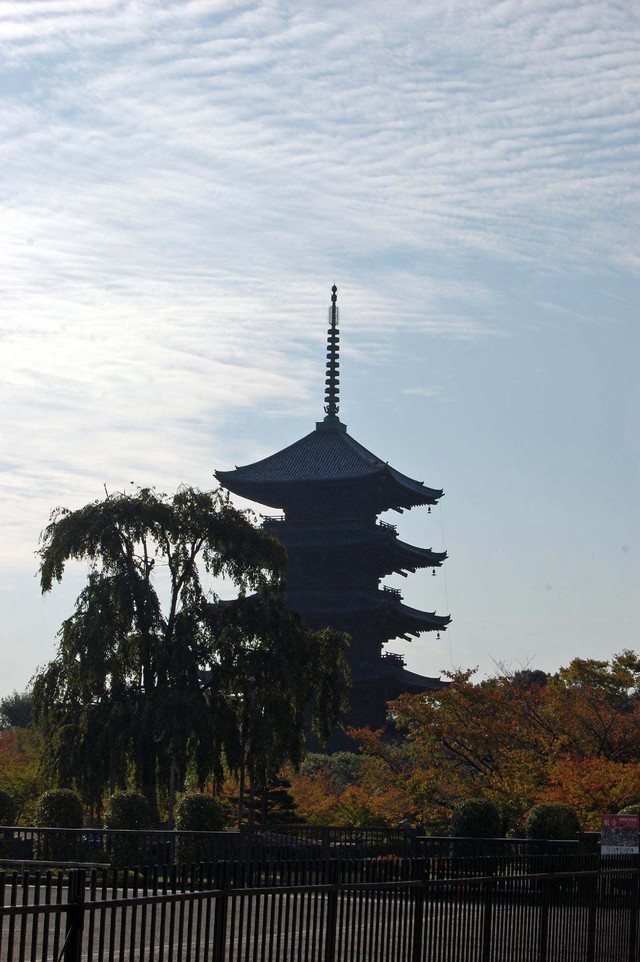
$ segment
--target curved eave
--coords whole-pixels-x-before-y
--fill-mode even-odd
[[[431,566],[439,566],[447,559],[447,553],[412,545],[399,540],[396,534],[381,525],[294,525],[278,519],[264,518],[263,528],[280,541],[287,550],[303,551],[311,553],[315,551],[324,552],[328,549],[339,551],[364,552],[363,560],[374,550],[378,558],[382,555],[388,558],[393,570],[403,569],[414,571],[419,568]]]
[[[398,694],[408,692],[439,691],[449,686],[449,682],[444,681],[439,677],[424,676],[410,671],[405,668],[390,668],[378,660],[374,662],[355,662],[351,667],[351,681],[353,686],[359,685],[398,684]]]
[[[447,552],[438,552],[434,551],[430,548],[421,548],[399,541],[395,543],[395,552],[391,548],[390,553],[392,557],[396,557],[398,562],[394,570],[402,569],[413,571],[425,567],[440,567],[447,558]]]
[[[419,482],[404,483],[399,479],[403,477],[384,465],[376,472],[353,478],[338,479],[300,480],[265,482],[243,480],[241,471],[216,471],[215,476],[221,485],[233,493],[259,504],[285,510],[297,502],[313,499],[316,492],[333,492],[330,496],[338,498],[348,490],[359,492],[363,496],[370,495],[376,504],[376,513],[392,510],[401,511],[422,505],[435,505],[444,493],[442,489],[431,489]]]
[[[375,618],[377,626],[392,627],[394,633],[393,637],[399,637],[404,634],[416,636],[425,631],[444,631],[452,620],[450,615],[443,616],[413,608],[404,604],[389,592],[380,591],[373,593],[343,591],[315,592],[289,592],[288,605],[308,620],[317,623],[326,618],[326,625],[349,621],[356,622]]]

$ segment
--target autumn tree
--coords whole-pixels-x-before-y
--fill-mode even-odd
[[[61,625],[57,657],[37,675],[33,688],[34,718],[45,735],[49,762],[62,785],[75,783],[86,801],[98,804],[105,790],[125,786],[130,779],[143,791],[157,819],[159,786],[172,792],[184,779],[187,760],[192,758],[201,782],[212,769],[220,772],[223,751],[234,757],[235,700],[245,696],[244,663],[233,644],[254,651],[267,641],[251,627],[246,612],[257,604],[247,593],[256,592],[262,612],[271,613],[280,633],[265,657],[277,659],[281,647],[288,645],[288,690],[297,685],[308,695],[311,687],[322,696],[326,677],[336,681],[341,671],[342,648],[334,638],[326,644],[283,615],[281,600],[286,560],[284,549],[218,492],[204,492],[184,487],[171,498],[146,488],[131,494],[113,494],[75,511],[56,509],[40,540],[40,576],[43,593],[62,579],[66,565],[72,559],[89,562],[89,577],[70,617]],[[300,741],[304,719],[300,711],[278,714],[273,708],[268,717],[285,758]],[[203,588],[202,573],[229,578],[239,595],[231,622],[221,614],[215,598]],[[307,666],[300,676],[301,661],[290,654],[305,645],[321,654],[314,660],[315,681],[312,687]],[[325,699],[320,709],[327,726],[335,721],[334,705]]]
[[[400,697],[388,707],[401,736],[395,741],[369,730],[354,731],[364,753],[380,765],[380,779],[405,793],[414,815],[436,830],[458,801],[480,796],[497,803],[508,827],[522,827],[524,814],[538,801],[556,801],[575,805],[584,824],[595,827],[598,813],[606,809],[614,811],[638,797],[640,765],[640,660],[633,652],[623,651],[608,662],[578,658],[552,676],[536,671],[502,672],[496,676],[474,684],[472,671],[449,674],[449,685],[440,691]]]

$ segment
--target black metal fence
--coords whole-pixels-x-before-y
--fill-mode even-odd
[[[388,856],[376,859],[217,863],[208,867],[121,871],[93,869],[0,872],[0,957],[3,962],[89,962],[303,962],[514,962],[640,962],[638,945],[639,871],[637,858],[568,855],[538,856],[540,872],[529,871],[533,856],[503,857],[408,859]]]
[[[56,829],[25,827],[0,827],[0,861],[95,862],[112,862],[139,866],[164,864],[246,859],[356,858],[388,854],[408,857],[421,854],[415,832],[401,829],[373,828],[347,828],[299,825],[244,827],[239,831],[215,832],[155,831],[116,831],[97,828],[71,829]]]

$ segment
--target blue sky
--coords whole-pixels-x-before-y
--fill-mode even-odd
[[[447,492],[439,508],[392,516],[404,540],[450,551],[445,571],[395,580],[410,605],[454,616],[448,633],[396,646],[412,669],[435,675],[454,666],[557,668],[575,656],[602,657],[638,644],[639,513],[638,122],[640,111],[640,13],[633,3],[460,0],[417,2],[114,2],[110,0],[26,0],[0,4],[0,174],[3,198],[0,238],[1,437],[0,474],[0,694],[25,686],[37,666],[54,656],[56,630],[82,584],[79,569],[43,600],[35,577],[37,539],[54,505],[76,507],[133,482],[170,491],[182,482],[210,488],[214,471],[264,457],[308,432],[322,415],[325,322],[331,284],[338,284],[342,337],[342,418],[357,439],[400,470]]]

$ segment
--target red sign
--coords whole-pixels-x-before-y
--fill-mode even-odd
[[[601,829],[608,829],[639,830],[640,818],[638,815],[603,815],[601,818]]]
[[[636,815],[601,815],[601,855],[616,855],[639,854],[639,826],[640,818]]]

